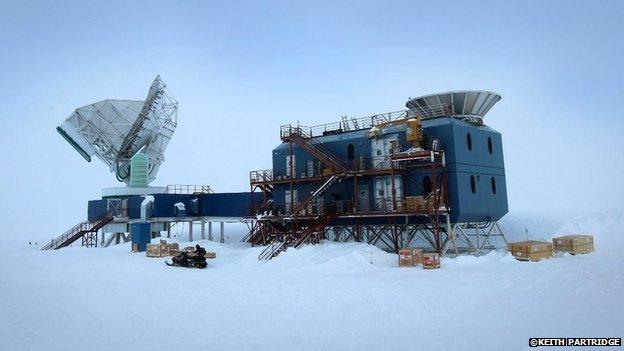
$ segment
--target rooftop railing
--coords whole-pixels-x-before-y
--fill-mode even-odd
[[[177,184],[175,185],[168,185],[165,193],[172,194],[186,194],[207,193],[212,193],[214,192],[209,185],[184,185]]]
[[[339,134],[345,132],[368,129],[375,126],[410,118],[415,118],[419,116],[423,119],[431,118],[444,115],[451,115],[452,111],[446,104],[431,105],[427,109],[421,108],[409,110],[402,110],[360,117],[351,117],[343,116],[341,121],[313,126],[293,125],[283,125],[280,129],[280,138],[288,137],[291,134],[296,133],[309,138],[327,135]]]
[[[273,181],[273,170],[271,169],[266,169],[264,170],[255,170],[250,172],[250,182],[252,183],[267,182]]]

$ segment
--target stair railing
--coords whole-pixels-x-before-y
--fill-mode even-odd
[[[84,228],[88,223],[88,221],[82,221],[72,227],[62,234],[51,240],[50,242],[43,246],[41,250],[48,250],[53,249],[57,247],[73,236]]]
[[[258,260],[266,260],[271,259],[276,252],[282,248],[285,244],[285,243],[280,241],[276,241],[269,245],[262,251],[258,257]]]

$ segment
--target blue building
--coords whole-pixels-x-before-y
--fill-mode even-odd
[[[150,187],[153,191],[145,195],[131,194],[117,194],[88,202],[88,223],[104,223],[99,230],[101,245],[107,246],[113,242],[129,241],[135,225],[141,223],[147,225],[152,237],[159,237],[163,231],[170,238],[172,226],[178,223],[189,223],[189,239],[193,240],[193,223],[200,223],[200,238],[213,240],[213,223],[219,223],[219,241],[224,242],[224,223],[235,223],[245,221],[252,217],[253,209],[262,203],[262,194],[246,192],[232,193],[212,193],[207,186],[168,186],[161,189],[157,187]],[[117,191],[120,189],[132,191],[134,188],[111,188]],[[142,231],[146,230],[141,226]]]
[[[485,91],[455,91],[410,99],[407,103],[408,110],[354,119],[343,118],[341,122],[313,127],[282,125],[280,136],[283,142],[272,151],[273,169],[251,172],[251,190],[259,189],[264,193],[265,205],[260,211],[259,223],[249,237],[253,244],[276,242],[276,254],[286,248],[322,238],[366,240],[372,243],[382,242],[393,251],[409,245],[416,235],[424,238],[436,251],[443,252],[457,236],[456,229],[465,233],[466,228],[484,228],[493,226],[508,210],[502,142],[501,134],[483,123],[483,117],[500,98],[497,94]]]

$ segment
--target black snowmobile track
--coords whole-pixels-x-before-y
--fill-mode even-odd
[[[202,268],[194,266],[185,266],[177,264],[176,264],[172,262],[171,263],[165,260],[165,264],[168,266],[173,267],[187,268],[192,269],[203,269],[207,268],[207,266]]]

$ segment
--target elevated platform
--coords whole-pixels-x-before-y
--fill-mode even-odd
[[[167,187],[156,186],[140,187],[130,187],[127,186],[123,187],[118,187],[102,188],[102,198],[113,197],[142,196],[156,194],[163,194],[167,192]]]

